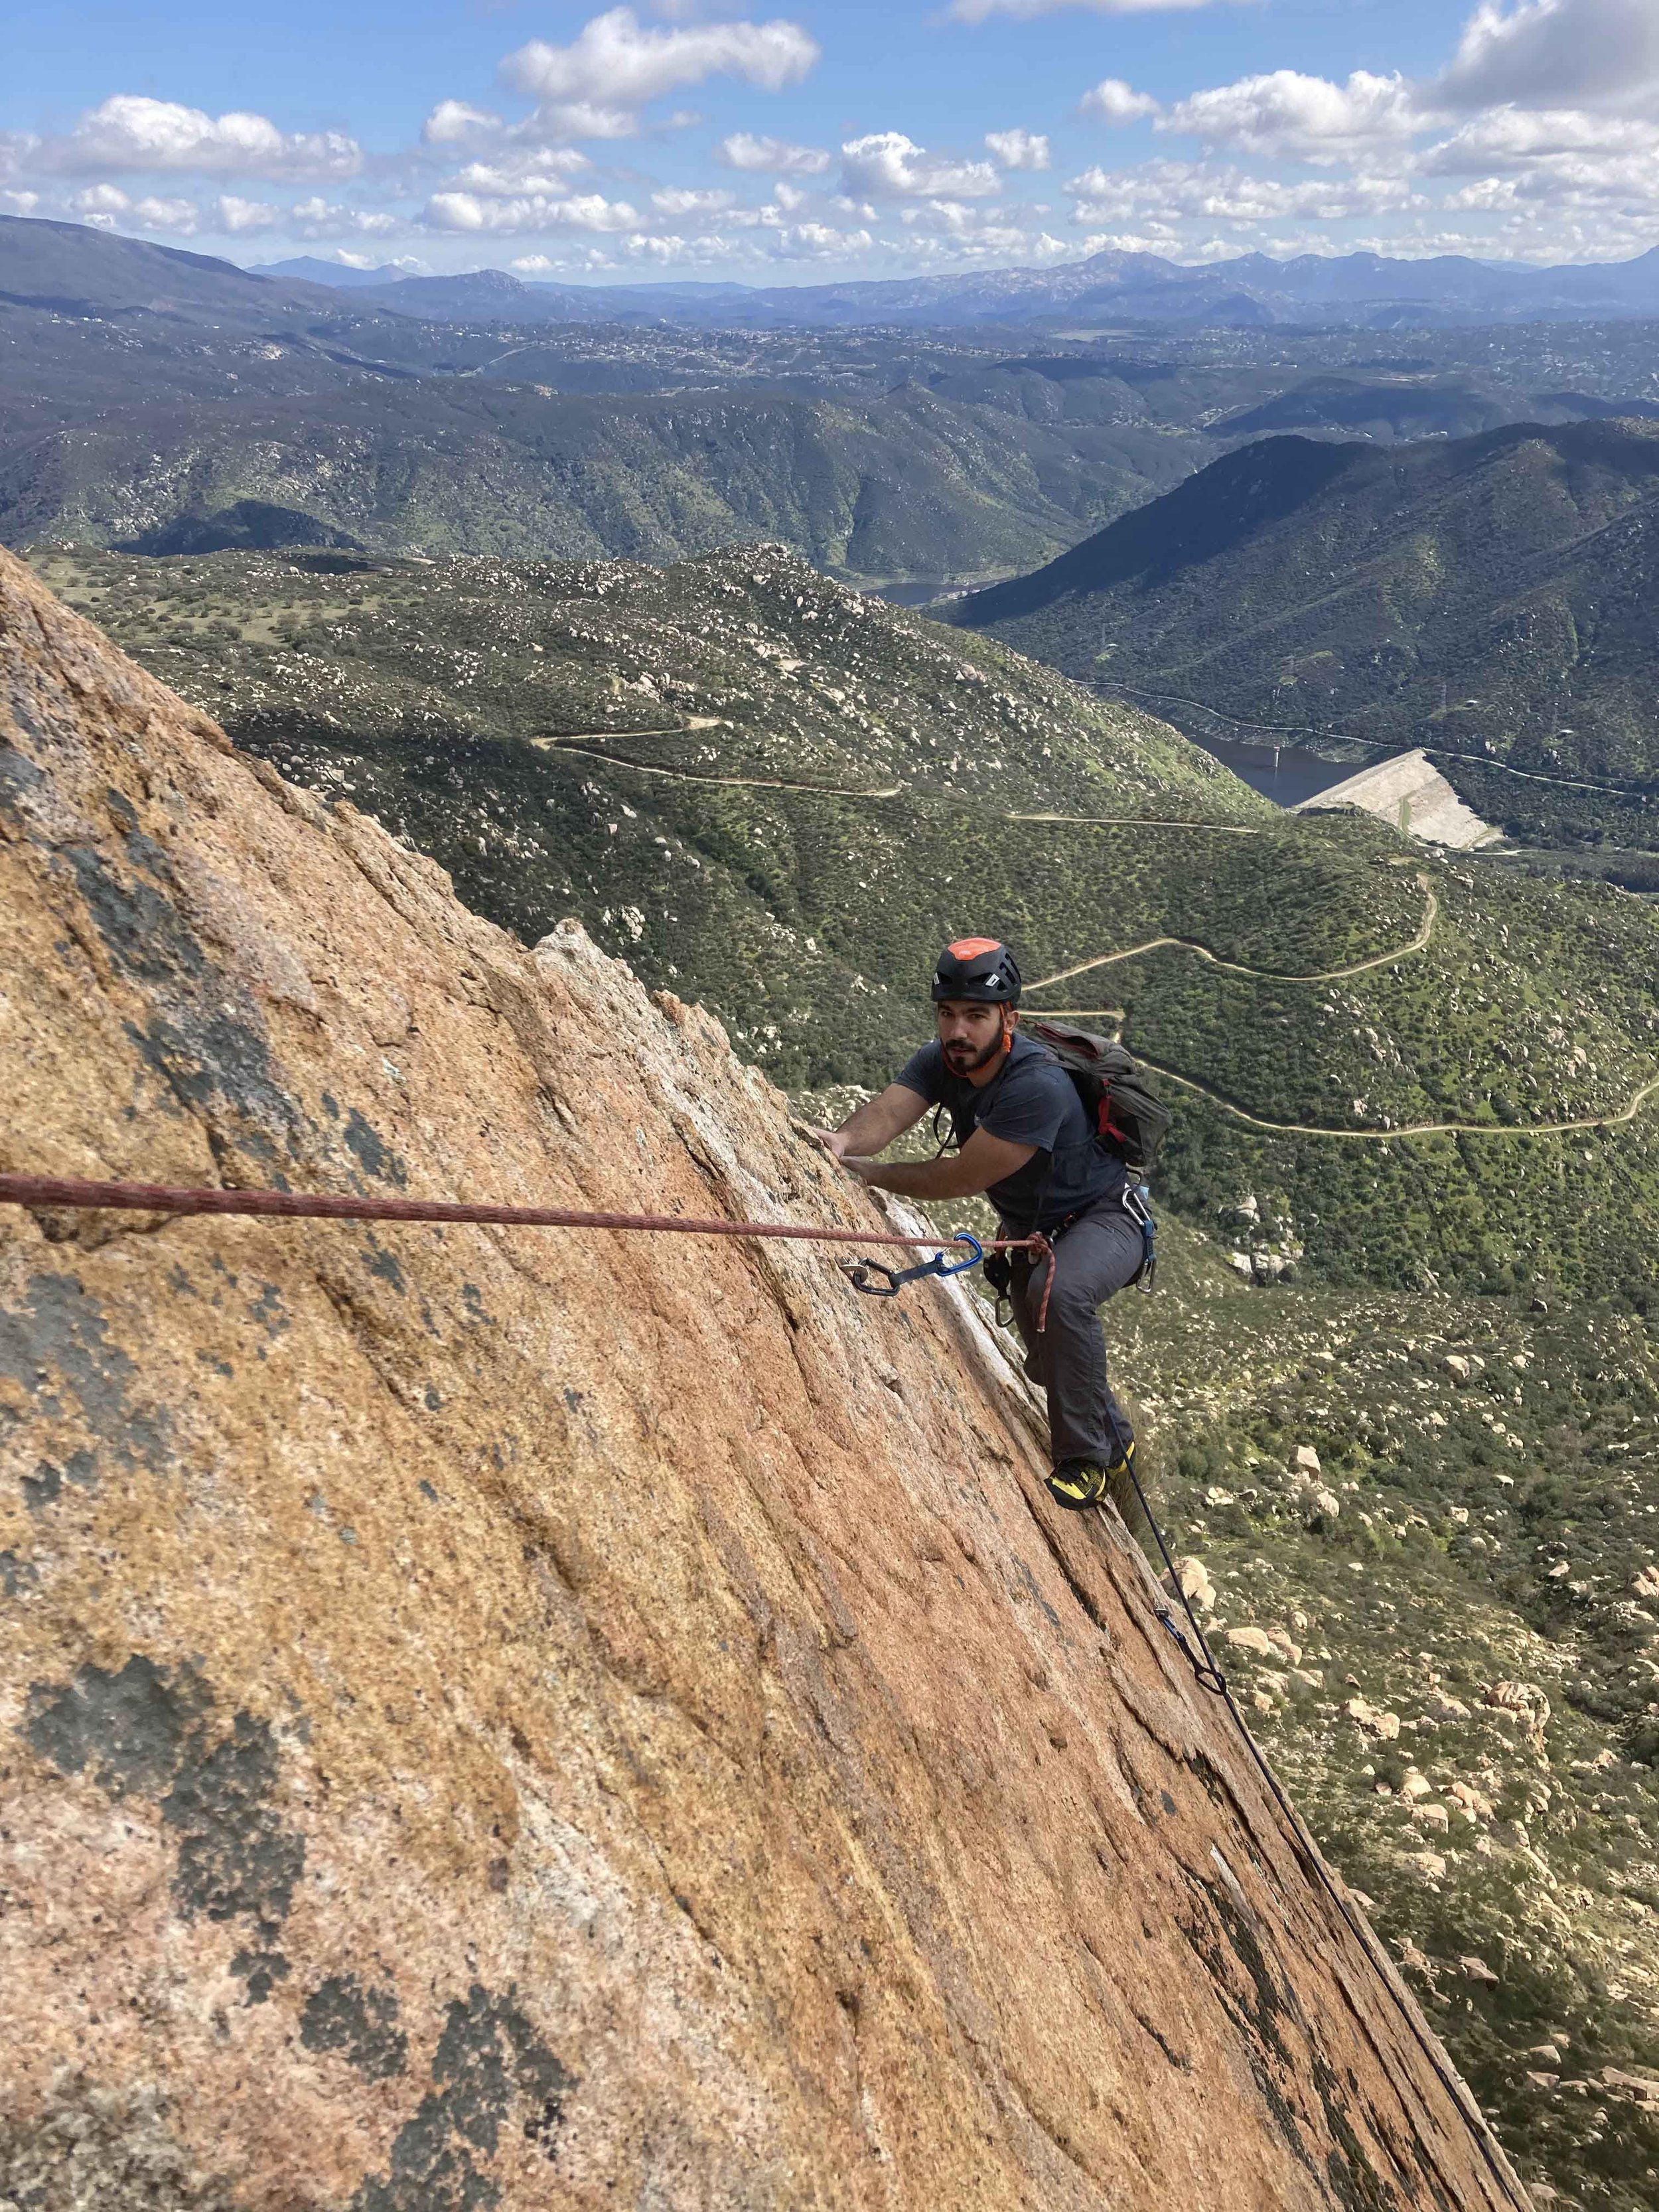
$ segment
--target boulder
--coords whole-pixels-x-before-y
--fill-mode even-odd
[[[1188,1555],[1176,1560],[1176,1572],[1182,1594],[1195,1606],[1204,1612],[1213,1612],[1217,1602],[1216,1589],[1203,1560],[1194,1555]]]
[[[1364,1733],[1381,1741],[1397,1741],[1401,1732],[1401,1717],[1391,1711],[1379,1710],[1360,1695],[1347,1699],[1345,1710],[1347,1715]]]
[[[1158,1622],[1156,1586],[1119,1523],[1057,1515],[1044,1491],[1041,1416],[964,1291],[934,1282],[890,1306],[851,1295],[829,1250],[795,1242],[0,1207],[0,1533],[9,1629],[0,1664],[0,1942],[6,2005],[0,2197],[29,2204],[300,2212],[965,2207],[992,2212],[1422,2203],[1520,2207],[1525,2197],[1372,1946],[1317,1881],[1229,1717]],[[702,1012],[646,991],[569,925],[532,951],[463,910],[441,872],[347,806],[325,807],[249,759],[0,556],[0,1171],[882,1228],[884,1217],[793,1126],[786,1103]]]
[[[1263,1657],[1274,1656],[1275,1647],[1267,1632],[1258,1626],[1246,1626],[1226,1630],[1224,1641],[1232,1648],[1247,1651]]]

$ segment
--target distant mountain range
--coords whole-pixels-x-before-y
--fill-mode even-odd
[[[1049,269],[1012,268],[956,275],[801,286],[574,285],[524,282],[496,269],[426,278],[338,268],[311,258],[272,264],[258,272],[276,279],[340,283],[398,311],[446,320],[562,321],[655,318],[690,324],[829,326],[899,323],[954,327],[995,322],[1142,322],[1243,326],[1311,324],[1391,329],[1528,320],[1605,319],[1659,315],[1659,247],[1628,262],[1538,268],[1451,256],[1400,260],[1367,252],[1278,260],[1260,252],[1194,268],[1152,254],[1108,251]]]
[[[1659,781],[1659,424],[1616,418],[1554,427],[1515,424],[1464,439],[1389,447],[1279,436],[1240,447],[1032,574],[958,601],[953,616],[1079,678],[1120,685],[1191,732],[1217,732],[1217,716],[1284,736],[1341,735],[1502,761],[1534,776],[1638,785]],[[1658,819],[1625,834],[1646,845],[1659,836]]]
[[[1292,426],[1330,438],[1454,438],[1510,423],[1659,410],[1644,326],[1415,336],[1401,344],[1341,332],[1304,337],[1195,331],[1086,345],[1030,329],[719,331],[753,299],[726,287],[646,287],[659,308],[707,319],[532,325],[430,321],[386,304],[452,281],[513,306],[529,289],[500,272],[339,289],[290,271],[264,278],[222,262],[67,224],[0,218],[0,543],[71,538],[155,554],[308,544],[406,552],[665,560],[761,538],[783,541],[831,572],[872,580],[976,579],[1030,569],[1173,485],[1215,452]],[[1349,264],[1316,264],[1333,285]]]

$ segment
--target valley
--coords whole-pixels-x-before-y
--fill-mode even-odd
[[[1327,744],[1356,762],[1420,745],[1473,811],[1531,844],[1586,842],[1651,851],[1659,837],[1659,740],[1651,678],[1658,647],[1650,584],[1657,436],[1651,422],[1626,419],[1546,429],[1517,425],[1473,438],[1391,449],[1283,437],[1240,450],[1033,574],[950,603],[945,617],[983,629],[1085,679],[1141,701],[1188,728]]]
[[[1328,439],[1454,437],[1526,419],[1559,422],[1659,406],[1651,322],[1523,322],[1488,331],[1413,329],[1396,341],[1372,330],[1119,325],[1097,334],[1014,328],[988,308],[931,324],[907,312],[887,322],[763,313],[738,329],[688,298],[526,285],[502,275],[340,289],[279,271],[272,276],[72,225],[0,216],[0,544],[58,539],[161,554],[334,545],[385,553],[671,561],[762,538],[780,542],[846,579],[900,588],[915,580],[968,586],[1034,569],[1177,485],[1216,455],[1289,427]]]

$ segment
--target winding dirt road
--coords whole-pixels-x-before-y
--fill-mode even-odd
[[[1263,1133],[1298,1135],[1347,1141],[1389,1142],[1396,1139],[1443,1134],[1516,1138],[1593,1131],[1633,1121],[1648,1100],[1659,1091],[1659,1076],[1655,1076],[1636,1091],[1623,1107],[1596,1116],[1522,1124],[1453,1121],[1414,1123],[1376,1130],[1281,1123],[1255,1116],[1206,1085],[1136,1052],[1142,1065],[1200,1096],[1231,1116]]]
[[[1416,935],[1406,945],[1346,966],[1304,973],[1265,969],[1222,957],[1198,941],[1165,935],[1124,950],[1097,957],[1032,982],[1027,988],[1037,990],[1160,948],[1173,947],[1184,950],[1221,969],[1266,980],[1309,982],[1337,980],[1386,966],[1428,948],[1439,914],[1438,898],[1425,872],[1419,872],[1417,880],[1425,896],[1425,918]]]
[[[1441,1121],[1406,1124],[1389,1129],[1348,1128],[1280,1122],[1255,1115],[1209,1086],[1137,1052],[1146,1068],[1194,1093],[1243,1124],[1264,1133],[1354,1142],[1385,1143],[1399,1139],[1447,1134],[1508,1138],[1587,1132],[1632,1121],[1659,1089],[1659,1075],[1637,1091],[1624,1107],[1601,1115],[1528,1124]],[[1165,935],[1085,961],[1038,979],[1026,988],[1034,992],[1159,949],[1181,949],[1222,970],[1267,981],[1307,983],[1337,981],[1389,966],[1428,949],[1439,918],[1439,899],[1425,870],[1416,876],[1425,901],[1422,922],[1409,942],[1346,966],[1300,973],[1263,969],[1225,958],[1196,940]],[[890,800],[908,788],[902,783],[878,789],[837,787],[763,777],[709,775],[629,761],[583,742],[584,738],[603,738],[611,733],[592,732],[576,737],[532,738],[530,742],[544,751],[568,752],[640,774],[696,784],[765,788],[864,799]],[[1010,814],[1003,817],[1010,822],[1070,823],[1084,826],[1175,829],[1249,836],[1262,834],[1257,826],[1141,817],[1084,817],[1052,814]],[[1031,1008],[1031,1012],[1059,1019],[1126,1021],[1126,1011],[1114,1008],[1073,1009]],[[691,729],[681,727],[615,733],[629,737],[686,735]],[[713,720],[697,718],[691,728],[713,726]]]
[[[902,783],[878,788],[839,787],[768,777],[726,775],[696,772],[632,761],[584,744],[578,738],[532,738],[527,742],[546,752],[568,753],[642,775],[703,786],[751,787],[791,791],[812,795],[836,796],[863,799],[890,800],[901,795],[905,787]],[[628,732],[627,736],[649,737],[686,734],[681,730]]]

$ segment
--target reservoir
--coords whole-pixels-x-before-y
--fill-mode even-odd
[[[1194,738],[1204,750],[1221,761],[1252,788],[1283,807],[1293,807],[1351,778],[1364,763],[1331,761],[1309,751],[1289,746],[1275,749],[1270,744],[1210,738]]]
[[[958,597],[1006,579],[1000,577],[986,577],[969,583],[949,578],[924,579],[859,586],[872,596],[896,605],[915,610],[925,610],[934,601],[944,596]]]
[[[1328,760],[1313,752],[1290,745],[1276,749],[1270,744],[1198,735],[1189,728],[1184,733],[1259,793],[1285,808],[1292,808],[1350,778],[1374,753],[1347,762]],[[932,578],[860,587],[892,605],[923,611],[943,596],[958,597],[1001,579],[985,578],[969,585],[951,578]],[[1160,707],[1148,696],[1149,710],[1158,714]]]

